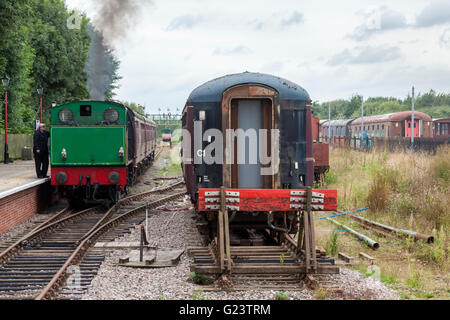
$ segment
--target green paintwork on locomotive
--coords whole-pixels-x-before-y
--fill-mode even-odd
[[[123,106],[118,104],[106,102],[99,102],[84,101],[71,103],[53,108],[52,113],[51,140],[51,166],[125,166],[127,163],[127,109]],[[117,109],[119,116],[119,120],[115,123],[110,125],[103,123],[103,116],[105,111],[111,108]],[[66,124],[62,123],[59,118],[59,112],[64,109],[70,109],[73,113],[73,122]],[[81,116],[80,106],[91,105],[91,116]],[[66,149],[67,158],[63,160],[62,153],[63,149]],[[122,147],[124,152],[124,157],[119,157],[119,151]]]

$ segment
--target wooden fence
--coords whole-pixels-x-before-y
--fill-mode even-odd
[[[351,137],[335,136],[331,138],[331,144],[332,146],[365,151],[369,151],[373,149],[386,150],[390,152],[404,151],[411,150],[411,139],[402,137],[368,137],[364,139],[357,137]],[[414,151],[420,151],[435,154],[439,146],[450,144],[450,137],[448,138],[415,138],[414,143]],[[324,137],[321,142],[329,142],[328,138]]]
[[[13,159],[22,159],[22,149],[25,147],[33,147],[33,136],[25,134],[8,134],[8,145],[9,157]],[[4,159],[4,150],[5,136],[0,134],[0,162],[3,163]]]

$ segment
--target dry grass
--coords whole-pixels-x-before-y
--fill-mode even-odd
[[[332,171],[327,178],[328,187],[338,189],[338,198],[339,208],[351,210],[358,208],[371,207],[370,211],[363,213],[367,218],[396,227],[434,235],[436,240],[432,246],[411,240],[386,238],[369,230],[365,230],[348,218],[340,218],[343,222],[367,235],[380,243],[380,249],[374,252],[345,232],[340,233],[338,241],[339,250],[357,256],[360,251],[364,251],[377,258],[377,263],[382,271],[382,280],[398,288],[406,298],[450,298],[449,285],[449,277],[450,265],[449,261],[450,195],[450,146],[440,148],[435,156],[417,153],[388,153],[381,151],[366,153],[341,149],[331,149],[330,159]],[[325,246],[330,243],[330,234],[318,234],[320,245]],[[331,226],[326,222],[319,222],[324,228]]]

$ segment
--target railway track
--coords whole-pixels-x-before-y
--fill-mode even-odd
[[[289,235],[285,235],[285,240],[281,245],[267,246],[231,246],[232,271],[224,274],[220,272],[216,246],[214,241],[206,247],[192,247],[187,251],[191,257],[191,271],[197,273],[219,278],[214,285],[202,286],[203,291],[243,291],[252,290],[295,291],[302,290],[307,287],[313,290],[322,290],[335,293],[341,292],[338,284],[330,280],[329,274],[339,273],[339,269],[334,264],[334,259],[329,258],[322,248],[316,248],[319,269],[317,274],[307,274],[301,258],[297,253],[297,244]]]
[[[52,299],[61,288],[66,292],[76,293],[80,294],[85,292],[105,258],[103,254],[89,251],[98,240],[110,241],[128,232],[131,228],[145,219],[145,209],[155,209],[186,194],[183,181],[178,181],[173,184],[135,195],[130,196],[121,200],[111,208],[96,207],[73,213],[67,208],[38,225],[29,233],[4,250],[0,256],[0,298],[16,299]]]

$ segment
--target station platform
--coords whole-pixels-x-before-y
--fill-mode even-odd
[[[3,233],[25,221],[48,205],[51,188],[49,178],[39,179],[36,177],[34,161],[22,161],[18,160],[13,163],[7,164],[0,164],[0,233]],[[50,176],[50,169],[48,174]]]
[[[22,190],[42,184],[50,179],[37,179],[35,171],[35,165],[34,161],[15,161],[14,163],[6,164],[0,164],[0,199],[5,197],[11,194],[18,192]],[[48,174],[50,177],[50,168]]]

